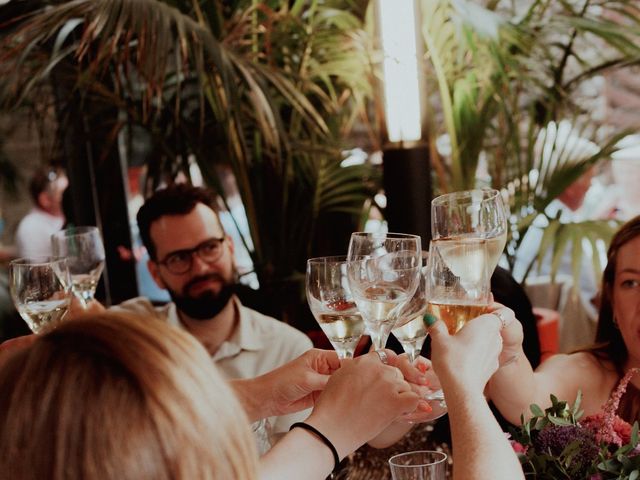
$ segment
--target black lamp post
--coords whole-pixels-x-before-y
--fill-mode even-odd
[[[390,231],[416,234],[421,236],[425,250],[431,237],[430,220],[430,203],[432,196],[430,163],[428,146],[422,139],[424,116],[424,88],[419,65],[420,51],[417,25],[419,16],[414,0],[378,0],[377,7],[379,35],[384,53],[384,87],[386,142],[383,151],[383,183],[387,200],[385,215]]]

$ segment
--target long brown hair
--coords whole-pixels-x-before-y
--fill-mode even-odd
[[[0,371],[0,473],[11,479],[100,479],[208,480],[253,479],[257,477],[257,454],[247,419],[229,387],[217,372],[202,346],[190,336],[157,320],[105,312],[95,317],[66,322],[8,360]]]
[[[614,289],[617,259],[620,248],[640,235],[640,216],[637,216],[623,225],[614,236],[610,244],[607,254],[607,264],[604,270],[601,292],[600,306],[596,334],[595,345],[587,350],[601,360],[612,362],[620,376],[624,376],[626,363],[628,359],[628,350],[614,317],[613,306],[613,287]],[[629,385],[627,393],[622,399],[619,410],[620,416],[628,421],[636,421],[640,412],[640,394],[633,385]]]

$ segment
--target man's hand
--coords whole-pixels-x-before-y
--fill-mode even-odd
[[[274,370],[253,379],[238,379],[230,382],[249,417],[252,421],[271,416],[278,416],[303,410],[314,406],[319,393],[323,390],[332,373],[340,368],[340,361],[334,351],[311,349],[296,359]]]
[[[82,301],[78,299],[74,294],[72,296],[68,310],[63,320],[67,320],[74,319],[94,314],[99,314],[107,310],[100,302],[94,300],[91,301],[85,306]]]

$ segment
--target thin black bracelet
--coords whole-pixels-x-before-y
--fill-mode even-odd
[[[289,430],[291,431],[294,428],[298,427],[309,431],[313,433],[331,450],[334,460],[334,471],[339,467],[340,461],[338,453],[336,449],[330,440],[318,430],[314,427],[304,422],[297,422],[292,424]]]

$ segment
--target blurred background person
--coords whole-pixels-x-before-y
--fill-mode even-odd
[[[60,169],[49,167],[44,167],[37,170],[30,180],[29,189],[33,204],[31,211],[20,221],[15,236],[15,241],[18,256],[23,257],[28,256],[51,255],[51,235],[63,227],[65,220],[62,205],[63,193],[68,185],[68,179],[65,173]]]

